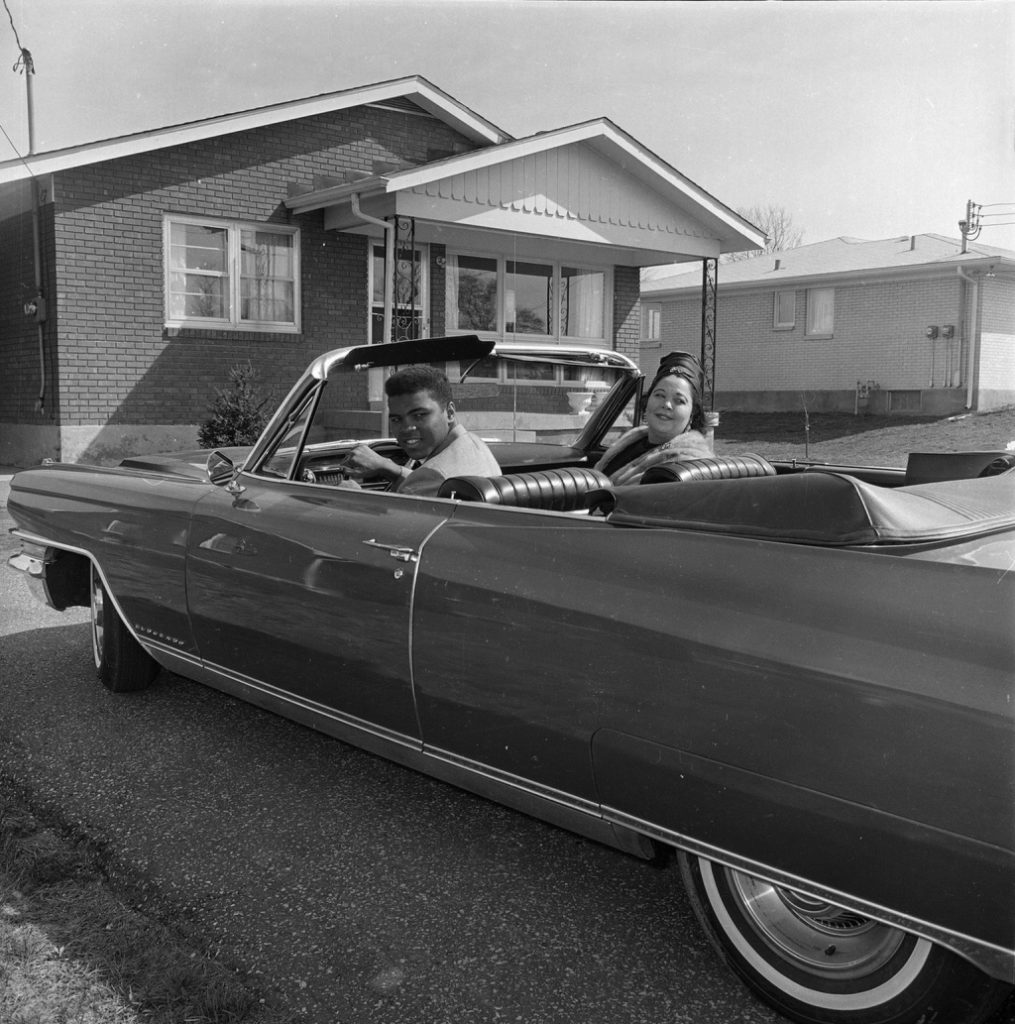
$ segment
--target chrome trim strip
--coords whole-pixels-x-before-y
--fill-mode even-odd
[[[316,717],[386,741],[397,746],[419,753],[423,747],[419,739],[379,726],[357,717],[347,714],[308,698],[297,695],[270,684],[198,658],[157,642],[143,641],[150,652],[157,652],[225,681],[235,688],[261,694],[280,704],[293,706]]]
[[[57,542],[14,528],[10,532],[22,541],[75,554],[87,558],[90,564],[99,575],[105,592],[125,626],[135,640],[144,648],[150,651],[151,644],[136,631],[133,624],[129,621],[111,588],[102,567],[93,553],[85,549],[61,542]],[[90,610],[90,604],[84,606]]]
[[[584,799],[496,768],[433,745],[423,743],[423,753],[432,759],[489,779],[509,788],[532,795],[549,802],[575,810],[597,819],[603,818],[598,802]]]
[[[1015,952],[893,910],[826,886],[822,886],[790,873],[776,870],[759,862],[738,855],[604,805],[602,812],[605,820],[640,833],[662,843],[682,849],[728,867],[750,874],[776,885],[798,889],[846,907],[880,922],[914,932],[950,949],[993,977],[1010,982],[1015,981]]]

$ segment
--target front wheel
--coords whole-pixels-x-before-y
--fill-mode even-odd
[[[131,634],[111,601],[94,564],[91,568],[90,592],[91,630],[94,661],[98,678],[110,691],[119,693],[142,690],[149,686],[158,672],[158,665]]]
[[[925,939],[797,891],[772,884],[747,874],[683,852],[679,856],[681,873],[698,921],[727,964],[762,998],[790,1020],[808,1024],[980,1024],[996,1010],[1010,990],[959,957]]]

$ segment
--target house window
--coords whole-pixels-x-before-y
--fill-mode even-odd
[[[168,326],[207,326],[222,329],[263,330],[296,332],[299,328],[299,229],[274,226],[170,217],[165,220],[164,241],[166,275],[165,298]]]
[[[773,325],[775,329],[787,329],[795,327],[796,293],[792,290],[783,290],[774,292],[774,312]]]
[[[448,253],[446,268],[446,328],[448,332],[481,332],[501,337],[510,335],[553,340],[577,339],[605,344],[610,276],[605,270],[553,262],[521,261],[494,256]]]
[[[642,336],[644,341],[651,342],[661,342],[661,318],[662,308],[661,304],[654,303],[642,305]]]
[[[810,336],[832,336],[834,323],[834,288],[829,288],[808,289],[807,297],[806,334]]]
[[[446,267],[447,329],[452,330],[487,332],[496,332],[498,328],[498,266],[495,258],[461,255],[448,255]]]
[[[605,339],[603,320],[605,305],[606,274],[602,271],[565,266],[560,269],[561,291],[560,313],[561,317],[560,330],[561,336],[591,340]]]
[[[425,252],[421,245],[411,249],[405,247],[396,252],[393,297],[392,340],[413,340],[426,336],[427,312],[426,297],[428,293]],[[374,245],[370,267],[371,281],[371,343],[383,341],[385,264],[386,253],[384,245]]]

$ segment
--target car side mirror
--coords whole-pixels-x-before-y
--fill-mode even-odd
[[[235,477],[235,467],[233,462],[219,450],[214,450],[209,456],[206,463],[206,472],[211,483],[216,486],[225,486]]]

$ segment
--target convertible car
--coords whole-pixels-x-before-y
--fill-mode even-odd
[[[1012,686],[1015,675],[1015,457],[1001,452],[915,453],[898,469],[773,462],[746,453],[656,467],[637,486],[615,487],[594,466],[606,446],[641,417],[642,374],[626,356],[592,348],[496,343],[470,336],[349,348],[317,357],[251,448],[133,457],[114,468],[50,463],[15,474],[8,506],[23,548],[10,562],[39,584],[52,607],[90,606],[96,674],[111,691],[142,690],[162,667],[649,861],[672,853],[701,924],[727,964],[770,1005],[793,1021],[851,1024],[985,1021],[1015,981],[1015,840]],[[447,369],[461,422],[490,443],[500,476],[449,478],[432,498],[391,493],[380,479],[349,487],[344,459],[358,442],[405,462],[394,440],[378,436],[380,384],[391,367],[422,361]]]

